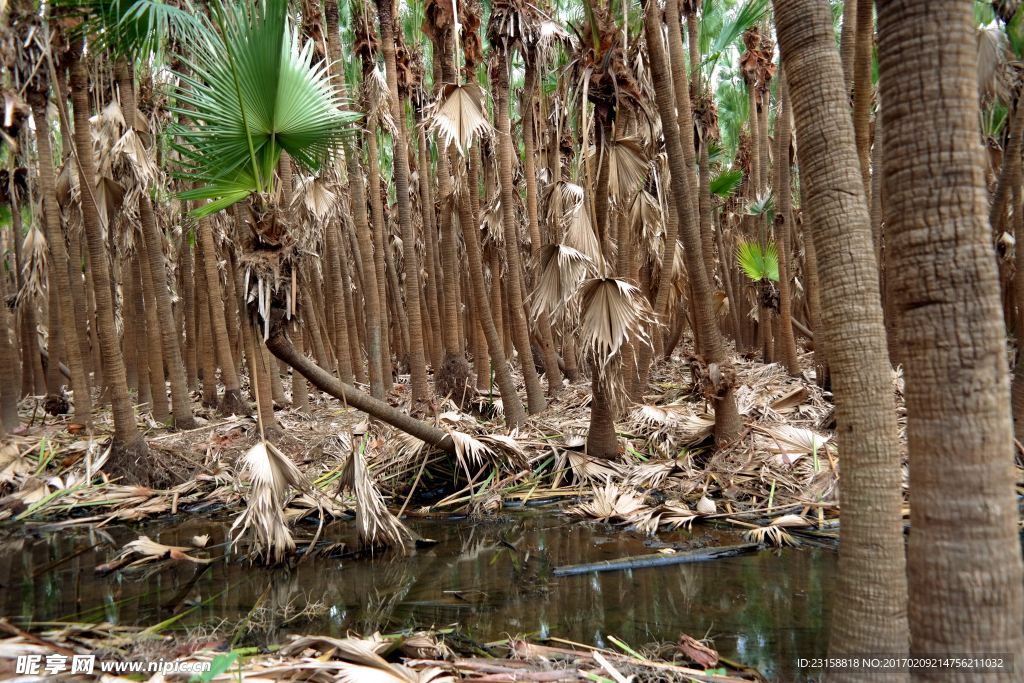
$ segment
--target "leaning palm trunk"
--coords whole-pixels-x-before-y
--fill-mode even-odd
[[[832,386],[835,397],[838,447],[843,456],[842,496],[844,517],[840,550],[839,594],[844,596],[833,615],[830,654],[907,652],[906,582],[901,513],[901,475],[895,410],[869,222],[853,127],[848,111],[829,7],[824,0],[775,0],[776,27],[795,118],[805,206],[811,224],[821,284],[821,326],[814,329],[816,337],[826,337],[832,360]],[[855,673],[839,680],[867,680]],[[905,680],[905,675],[895,674],[886,680]]]
[[[883,99],[892,115],[885,118],[885,176],[890,186],[885,222],[891,229],[892,269],[900,321],[899,337],[906,376],[907,438],[910,463],[909,489],[912,530],[907,551],[910,588],[909,614],[913,654],[927,656],[958,649],[965,652],[1004,651],[1017,662],[1024,661],[1024,576],[1019,539],[1013,444],[997,264],[986,214],[987,194],[977,128],[975,25],[971,5],[957,0],[907,0],[879,3],[879,52]],[[916,680],[968,681],[979,679],[973,672],[917,671]],[[992,678],[1018,680],[1019,671]]]
[[[79,165],[83,224],[88,246],[90,271],[92,271],[97,312],[98,333],[106,382],[110,392],[115,431],[109,465],[111,475],[122,477],[126,483],[150,483],[151,467],[147,445],[136,425],[134,411],[129,395],[125,368],[116,331],[109,273],[102,227],[92,191],[95,186],[94,158],[89,122],[88,73],[82,52],[84,41],[76,41],[71,50],[71,81],[75,128],[76,159]]]
[[[693,219],[692,196],[685,191],[687,179],[692,175],[693,159],[692,142],[689,143],[690,154],[684,156],[685,147],[675,117],[677,92],[673,98],[673,87],[661,35],[660,22],[655,2],[648,0],[644,24],[651,65],[652,81],[655,87],[672,178],[684,191],[674,193],[676,199],[686,207],[681,213],[685,213],[689,220],[683,219],[684,257],[695,295],[693,307],[695,321],[701,343],[700,353],[707,367],[710,380],[703,389],[715,408],[715,438],[720,445],[737,438],[742,428],[742,422],[737,408],[733,386],[734,370],[725,353],[721,335],[715,319],[711,289],[700,253],[699,224]],[[678,226],[673,224],[677,219],[670,214],[667,227],[665,252],[669,253],[674,247]],[[666,275],[671,272],[671,260],[662,269]],[[669,284],[667,278],[662,288],[668,289]]]
[[[80,423],[92,428],[92,405],[76,327],[70,280],[67,267],[68,253],[60,226],[52,165],[52,154],[49,141],[49,123],[46,118],[46,100],[45,93],[34,94],[30,96],[36,129],[40,169],[39,176],[40,188],[45,206],[55,208],[44,212],[50,257],[51,295],[56,289],[56,298],[51,297],[50,306],[59,305],[61,321],[66,321],[62,328],[66,356],[71,374],[71,383],[74,394],[74,418]],[[3,416],[5,425],[9,430],[17,426],[17,407],[15,402],[13,411],[5,410]],[[50,363],[55,366],[60,356],[58,347],[50,347]],[[7,343],[7,319],[0,321],[0,332],[4,335],[3,344]],[[5,317],[8,310],[4,305]]]

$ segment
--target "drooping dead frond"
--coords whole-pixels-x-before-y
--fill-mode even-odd
[[[995,97],[1005,94],[1006,89],[1004,80],[1007,64],[1007,43],[1006,34],[996,25],[980,29],[976,34],[977,46],[977,79],[979,100],[983,103],[991,102]]]
[[[570,211],[564,227],[564,244],[582,253],[600,268],[604,261],[600,245],[592,224],[590,216],[586,209],[585,203],[581,202]]]
[[[565,313],[567,303],[574,297],[579,286],[595,267],[593,261],[584,254],[568,246],[557,244],[543,246],[539,254],[535,278],[536,286],[531,298],[531,314],[536,320],[545,312],[555,321]]]
[[[367,120],[376,117],[389,133],[394,134],[397,129],[391,110],[390,101],[390,91],[384,74],[380,69],[378,65],[365,73],[362,88],[362,97],[367,110]]]
[[[445,142],[446,146],[454,142],[460,153],[464,155],[472,145],[475,135],[484,135],[492,129],[485,114],[484,91],[475,83],[468,83],[460,87],[450,83],[444,86],[438,99],[430,108],[430,132],[436,131]]]
[[[281,562],[285,555],[295,550],[295,544],[285,523],[283,512],[285,494],[291,487],[301,491],[311,490],[312,486],[293,462],[271,443],[261,440],[247,452],[237,463],[241,476],[250,482],[246,509],[236,520],[231,529],[233,546],[239,541],[243,533],[252,528],[253,536],[249,552],[249,558],[261,557],[266,561]]]
[[[48,250],[47,242],[39,227],[33,226],[29,230],[24,239],[22,252],[23,264],[23,286],[19,290],[16,298],[19,305],[27,298],[43,295],[46,278],[46,266]]]
[[[650,346],[650,339],[645,328],[654,322],[654,314],[639,288],[625,281],[612,278],[595,278],[585,282],[581,289],[581,319],[579,335],[581,349],[596,360],[599,374],[626,342],[633,342],[635,347],[641,344]]]
[[[398,546],[405,553],[405,541],[413,536],[404,524],[388,510],[383,498],[366,467],[362,450],[354,448],[352,453],[354,486],[357,504],[356,513],[356,526],[360,541],[364,547]]]
[[[649,171],[648,160],[640,141],[633,136],[616,140],[610,143],[604,152],[609,154],[609,195],[614,199],[628,200],[636,193],[646,178]],[[597,155],[597,147],[591,147],[589,153],[592,157]]]
[[[309,175],[311,176],[300,176],[293,199],[293,204],[299,207],[300,219],[307,222],[313,219],[320,221],[325,221],[332,217],[341,207],[340,197],[332,188],[333,182],[329,179]]]
[[[698,514],[689,508],[683,501],[670,500],[659,506],[642,510],[633,518],[638,531],[652,536],[661,525],[668,525],[673,529],[677,529],[685,524],[689,526],[698,518]]]

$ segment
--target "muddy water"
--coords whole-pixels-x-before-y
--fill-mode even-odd
[[[553,578],[552,567],[651,553],[663,546],[686,548],[742,542],[727,531],[706,525],[659,535],[658,542],[612,527],[569,520],[551,513],[527,512],[488,521],[409,520],[410,527],[437,544],[413,550],[405,557],[391,552],[370,557],[313,558],[291,569],[256,569],[225,552],[229,523],[212,523],[207,519],[179,519],[156,527],[105,527],[98,531],[60,530],[4,540],[0,550],[0,614],[20,623],[66,620],[154,625],[195,607],[176,624],[201,634],[221,623],[243,621],[262,595],[261,607],[252,614],[250,643],[274,643],[291,632],[332,634],[461,624],[463,632],[481,644],[525,633],[611,647],[610,634],[634,647],[677,639],[682,632],[699,639],[709,635],[722,655],[758,668],[774,681],[801,681],[817,678],[818,672],[798,669],[798,660],[825,654],[836,560],[834,551],[803,548],[761,552],[707,562]],[[93,567],[111,560],[125,543],[144,533],[167,545],[187,545],[194,534],[210,534],[207,557],[219,558],[207,566],[171,560],[97,577]],[[352,522],[338,521],[324,527],[322,541],[353,543]]]

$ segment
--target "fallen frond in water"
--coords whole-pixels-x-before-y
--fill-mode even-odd
[[[244,533],[250,529],[254,532],[248,555],[252,559],[257,557],[280,564],[286,554],[294,552],[295,544],[287,527],[283,514],[285,493],[292,487],[300,491],[312,490],[312,486],[293,462],[271,443],[261,440],[246,453],[239,461],[241,476],[250,482],[246,509],[232,525],[232,546],[238,543]]]

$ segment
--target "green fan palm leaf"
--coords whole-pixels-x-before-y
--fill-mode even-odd
[[[756,242],[741,240],[737,248],[737,263],[749,278],[756,282],[766,278],[771,281],[778,282],[779,274],[778,252],[774,242],[768,242],[763,256],[760,247]]]
[[[178,88],[176,111],[195,121],[192,125],[172,127],[171,132],[181,140],[173,146],[184,158],[178,176],[201,186],[181,193],[183,200],[212,199],[216,200],[193,211],[196,216],[208,215],[251,194],[272,191],[273,171],[284,150],[305,170],[315,173],[335,155],[359,115],[342,110],[338,93],[330,81],[326,63],[312,64],[312,43],[300,49],[298,31],[287,26],[287,0],[262,0],[252,5],[234,6],[218,5],[216,15],[223,39],[210,32],[193,46],[193,57],[185,62],[192,73],[181,78],[188,87]]]

